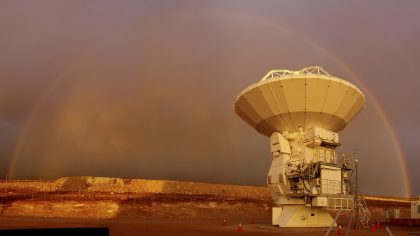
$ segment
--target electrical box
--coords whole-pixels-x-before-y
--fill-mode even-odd
[[[327,197],[316,197],[312,199],[312,206],[325,207],[326,207],[328,203],[327,199],[328,201]]]
[[[340,194],[342,193],[341,189],[342,185],[341,178],[342,177],[341,172],[341,168],[332,166],[322,165],[321,168],[321,193],[324,194]]]

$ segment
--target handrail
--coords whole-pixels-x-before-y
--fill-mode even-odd
[[[319,66],[309,66],[311,67],[306,67],[300,70],[296,71],[289,70],[285,69],[277,70],[272,70],[267,73],[260,81],[264,81],[264,80],[276,77],[281,77],[279,78],[289,75],[308,74],[315,74],[322,75],[331,76],[326,70]]]

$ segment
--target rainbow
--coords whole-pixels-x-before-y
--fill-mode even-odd
[[[93,47],[91,47],[90,50],[83,50],[86,52],[73,60],[74,61],[67,66],[52,83],[48,86],[46,90],[42,95],[37,101],[28,116],[23,125],[23,127],[15,143],[11,157],[9,161],[6,178],[13,179],[15,167],[18,158],[22,149],[23,143],[24,145],[26,135],[33,122],[34,119],[51,93],[66,77],[72,69],[80,65],[83,65],[86,58],[93,53]],[[96,44],[97,47],[100,44]]]
[[[351,78],[357,82],[362,89],[362,90],[366,92],[370,98],[374,106],[374,109],[381,119],[390,138],[394,149],[396,151],[400,169],[404,179],[403,183],[405,191],[406,196],[411,197],[412,193],[410,185],[410,179],[405,156],[397,137],[398,137],[396,132],[392,125],[390,120],[386,114],[377,97],[352,69],[348,66],[339,58],[332,53],[328,51],[324,48],[314,42],[309,40],[306,38],[302,38],[320,51],[326,56],[333,60],[338,66],[351,76]]]
[[[381,105],[377,97],[350,67],[334,54],[307,37],[300,34],[276,23],[251,16],[242,14],[235,14],[219,11],[214,14],[222,14],[231,17],[236,15],[237,17],[250,18],[254,21],[267,25],[272,28],[294,36],[300,39],[308,45],[320,51],[325,56],[330,59],[340,68],[350,75],[353,80],[357,82],[364,92],[368,94],[374,106],[374,109],[381,119],[390,138],[394,149],[397,155],[400,170],[403,175],[403,185],[406,196],[411,196],[411,192],[410,183],[405,155],[398,140],[397,135],[390,121]],[[81,64],[88,54],[86,53],[79,58],[65,69],[50,85],[42,96],[38,100],[25,121],[22,129],[15,143],[13,153],[10,159],[7,175],[8,178],[13,178],[14,169],[25,139],[26,134],[38,112],[50,94],[54,89],[66,76],[73,68]],[[94,50],[90,50],[91,53]]]

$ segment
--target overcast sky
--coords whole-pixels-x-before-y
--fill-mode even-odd
[[[407,194],[405,175],[409,177],[409,184],[413,194],[420,194],[419,122],[420,118],[420,1],[242,1],[4,1],[0,1],[0,174],[4,177],[12,165],[10,173],[14,178],[55,178],[72,175],[88,175],[180,180],[264,186],[271,159],[269,151],[269,140],[252,129],[233,112],[233,101],[242,89],[257,81],[271,69],[290,69],[297,70],[310,65],[319,65],[334,75],[355,83],[365,94],[368,103],[358,117],[341,133],[342,151],[350,152],[356,149],[360,160],[360,188],[363,193],[403,196]],[[408,174],[403,172],[399,152],[394,144],[400,147],[407,166]],[[392,131],[387,127],[385,119],[389,121]]]

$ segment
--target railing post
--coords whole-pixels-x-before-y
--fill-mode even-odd
[[[355,162],[355,180],[356,184],[355,191],[355,198],[354,203],[356,215],[356,221],[355,219],[356,228],[359,227],[359,212],[358,195],[358,159],[356,159]]]

